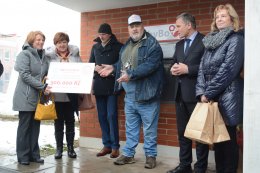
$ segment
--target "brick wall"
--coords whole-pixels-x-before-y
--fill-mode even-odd
[[[142,6],[116,9],[92,12],[84,13],[81,14],[81,56],[83,61],[88,61],[92,45],[94,44],[93,40],[97,37],[97,31],[100,24],[105,22],[110,24],[114,33],[118,39],[123,43],[128,39],[127,22],[128,17],[132,14],[137,14],[141,15],[144,26],[175,23],[176,16],[180,13],[186,11],[192,13],[196,19],[198,32],[199,31],[207,35],[210,29],[210,24],[212,21],[213,11],[216,6],[220,4],[231,3],[235,8],[239,15],[242,27],[244,24],[244,0],[228,0],[230,1],[222,0],[182,0],[178,1],[175,1]],[[178,146],[175,107],[173,103],[162,103],[161,107],[158,131],[158,143],[162,145]],[[80,136],[87,137],[94,137],[101,138],[101,132],[97,116],[96,108],[85,112],[81,112]],[[125,140],[125,124],[123,106],[123,95],[121,95],[118,102],[119,106],[119,116],[120,140]],[[141,136],[141,142],[143,142],[143,138]]]

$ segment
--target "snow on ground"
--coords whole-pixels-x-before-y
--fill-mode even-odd
[[[0,161],[1,159],[0,166],[5,165],[13,163],[17,161],[16,156],[16,137],[18,122],[17,120],[11,121],[4,120],[0,120],[0,134],[1,138],[0,143]],[[41,124],[40,130],[39,143],[40,147],[43,147],[47,145],[52,145],[55,149],[56,144],[54,134],[54,125],[49,125]],[[79,139],[79,129],[77,126],[75,129],[75,140]],[[64,139],[64,144],[66,141],[64,137]]]

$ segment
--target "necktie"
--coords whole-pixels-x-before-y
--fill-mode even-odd
[[[188,51],[188,50],[190,46],[190,43],[191,39],[185,39],[186,44],[185,51],[184,52],[186,56]]]

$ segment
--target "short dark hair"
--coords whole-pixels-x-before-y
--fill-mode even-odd
[[[98,30],[98,33],[103,33],[112,35],[112,30],[110,25],[106,23],[102,23],[104,24],[101,24]]]
[[[196,21],[194,16],[189,13],[185,12],[184,12],[180,14],[175,18],[177,19],[181,18],[184,22],[185,23],[187,24],[190,23],[193,29],[196,29]]]
[[[68,42],[70,41],[68,34],[67,34],[63,32],[60,32],[56,33],[53,40],[55,46],[58,42],[63,41],[64,41],[64,40]]]

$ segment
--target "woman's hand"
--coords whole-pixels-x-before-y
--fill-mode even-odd
[[[45,76],[43,79],[43,81],[46,81],[48,78],[48,76]]]
[[[201,98],[201,102],[204,103],[208,103],[209,102],[207,98],[206,99],[205,95],[202,95]]]
[[[44,95],[49,95],[51,93],[51,89],[52,87],[51,86],[47,86],[44,91]]]

